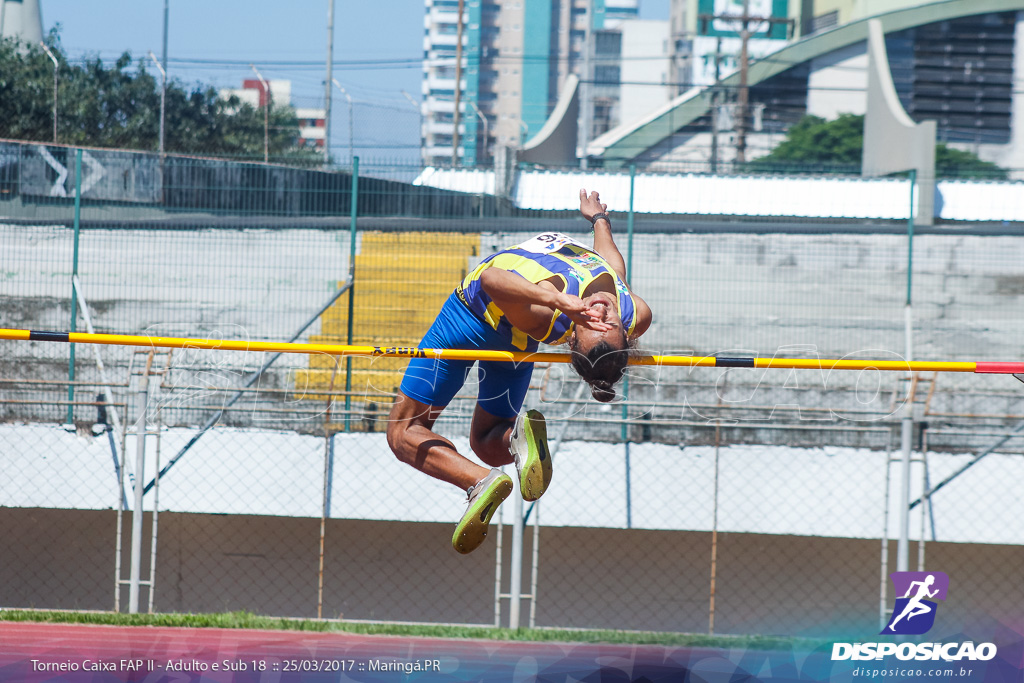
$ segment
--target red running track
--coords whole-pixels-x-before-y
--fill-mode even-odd
[[[723,651],[653,646],[518,642],[358,635],[353,634],[204,628],[130,627],[12,622],[0,622],[0,681],[26,683],[57,681],[97,683],[223,681],[283,682],[354,681],[577,681],[596,675],[602,680],[627,681],[645,678],[650,681],[681,681],[694,659],[720,658]]]

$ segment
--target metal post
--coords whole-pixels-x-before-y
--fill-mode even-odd
[[[120,456],[113,437],[113,433],[122,434],[122,428],[113,395],[110,390],[111,384],[106,373],[106,369],[98,345],[93,345],[93,351],[98,373],[103,384],[101,391],[102,398],[107,403],[106,410],[110,424],[107,433],[109,438],[114,459],[115,472],[121,482],[121,492],[124,496],[123,481],[120,469]],[[91,334],[95,333],[88,307],[80,280],[77,276],[73,276],[72,281],[77,300],[87,331]],[[127,501],[124,497],[123,504],[127,508]]]
[[[155,596],[155,586],[158,540],[158,526],[160,453],[161,439],[160,431],[161,415],[159,406],[156,410],[154,423],[156,427],[154,436],[156,443],[154,455],[155,461],[155,484],[152,500],[153,504],[151,530],[150,575],[147,583],[148,589],[148,613],[152,614],[154,610]],[[157,383],[157,393],[159,394],[159,383]]]
[[[627,421],[628,413],[629,378],[628,373],[624,376],[622,389],[624,402],[621,411],[622,420],[620,436],[624,444],[625,454],[625,482],[626,504],[626,528],[632,528],[631,504],[631,479],[630,446]],[[636,164],[631,164],[629,168],[630,173],[629,208],[627,218],[627,243],[626,274],[627,280],[632,272],[633,234],[634,224],[634,205]]]
[[[719,488],[721,428],[721,421],[716,419],[715,427],[714,474],[713,497],[713,514],[712,525],[710,575],[709,600],[709,624],[708,631],[709,635],[714,635],[715,630],[716,598],[717,585],[718,519]]]
[[[510,565],[510,596],[509,629],[520,629],[520,605],[522,593],[523,532],[524,528],[523,501],[521,495],[514,495],[513,527]]]
[[[250,64],[251,68],[256,75],[261,84],[263,91],[263,103],[265,124],[264,139],[264,161],[266,164],[269,160],[269,123],[270,91],[268,83],[254,65]]]
[[[893,431],[889,430],[887,445],[885,456],[885,465],[886,471],[883,501],[883,517],[881,541],[880,592],[880,610],[879,615],[880,623],[879,628],[883,630],[887,622],[887,596],[889,553],[889,522],[892,454]]]
[[[334,0],[328,0],[327,37],[327,45],[325,91],[325,120],[324,143],[324,165],[330,164],[330,142],[332,103],[332,93],[331,86],[333,79],[332,75],[333,63],[334,12],[335,6]]]
[[[354,297],[355,291],[355,260],[357,227],[358,199],[359,157],[353,157],[352,164],[350,203],[350,240],[349,263],[349,280],[352,284],[349,289],[348,298],[347,325],[347,344],[351,345],[353,340]],[[352,359],[349,355],[346,359],[345,408],[345,431],[350,432],[351,389],[352,375]]]
[[[540,509],[538,508],[533,520],[532,529],[531,577],[530,582],[530,591],[529,595],[530,603],[528,627],[532,629],[536,628],[536,612],[539,581],[538,582],[539,570],[539,521]]]
[[[153,52],[149,51],[149,55],[161,74],[162,79],[160,111],[159,132],[159,152],[162,156],[165,150],[165,106],[166,84],[166,72],[164,68],[156,58]],[[165,47],[165,56],[166,54],[166,45]]]
[[[318,581],[317,619],[323,619],[324,572],[325,566],[324,560],[325,546],[326,519],[330,516],[334,452],[334,432],[329,430],[329,425],[324,426],[328,429],[326,436],[323,481],[322,513],[320,523],[319,554]],[[329,406],[325,414],[329,416],[330,410]],[[328,406],[332,399],[328,396]]]
[[[59,65],[57,60],[53,53],[43,41],[40,42],[41,47],[53,63],[54,67],[53,90],[53,143],[57,143],[58,138],[57,134],[58,108],[58,69]]]
[[[72,333],[76,332],[77,308],[76,286],[78,270],[80,227],[81,191],[82,157],[82,150],[77,148],[75,159],[75,193],[73,231],[72,295],[70,305],[70,329]],[[71,343],[69,350],[69,370],[68,403],[66,424],[73,425],[74,382],[75,378],[75,344]]]
[[[897,571],[908,571],[910,492],[910,476],[914,414],[909,390],[904,408],[903,417],[901,421],[901,471],[899,530],[897,548]],[[905,346],[906,362],[912,362],[912,277],[914,222],[914,204],[916,180],[916,171],[910,170],[910,211],[907,230],[908,235],[907,281],[905,304]],[[908,373],[908,383],[912,381],[912,373]]]
[[[500,510],[496,517],[495,544],[495,568],[494,591],[494,619],[493,626],[498,629],[501,625],[501,597],[502,599],[501,587],[503,550],[503,529],[502,516]]]
[[[897,571],[908,571],[909,529],[910,475],[913,426],[913,420],[910,416],[913,407],[908,403],[904,408],[904,417],[901,422],[901,443],[902,447],[901,470],[899,530],[897,549]]]
[[[152,351],[147,358],[147,362],[140,380],[138,411],[139,417],[136,426],[137,443],[136,452],[136,479],[134,489],[134,504],[132,514],[131,558],[129,592],[129,613],[138,613],[141,566],[143,513],[143,493],[145,446],[148,419],[147,415],[149,399],[149,374],[153,358]]]

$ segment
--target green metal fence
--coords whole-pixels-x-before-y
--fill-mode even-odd
[[[0,342],[0,455],[8,477],[0,486],[0,514],[22,541],[15,561],[0,568],[0,606],[127,609],[133,560],[142,582],[140,609],[206,611],[245,609],[268,614],[436,622],[530,625],[823,635],[875,627],[887,603],[879,568],[895,569],[901,415],[914,411],[912,498],[951,480],[910,514],[911,565],[946,571],[968,598],[947,610],[958,618],[1004,615],[1020,590],[1008,569],[1024,540],[1005,519],[1016,512],[1021,441],[1015,436],[974,461],[1024,418],[1018,383],[1009,377],[928,376],[709,369],[631,369],[619,405],[594,404],[564,366],[537,367],[527,404],[544,410],[557,448],[554,487],[535,508],[509,499],[486,546],[464,558],[447,545],[465,496],[397,462],[381,433],[403,366],[402,360],[217,351],[71,347],[42,342]],[[483,256],[547,230],[590,240],[590,228],[572,208],[574,183],[603,192],[635,291],[650,303],[656,320],[640,346],[656,353],[863,358],[933,360],[1017,360],[1022,237],[1014,222],[912,226],[910,180],[887,180],[891,204],[880,218],[799,214],[815,198],[794,193],[792,214],[752,215],[650,211],[683,184],[674,174],[549,172],[526,197],[524,174],[512,192],[434,188],[420,169],[354,160],[352,168],[334,172],[171,156],[0,143],[0,327],[228,339],[415,345],[458,280]],[[466,454],[475,387],[470,381],[437,425]],[[743,199],[709,185],[688,201],[726,207]],[[132,528],[135,492],[144,490],[140,531]],[[514,519],[527,519],[523,545],[513,543]]]

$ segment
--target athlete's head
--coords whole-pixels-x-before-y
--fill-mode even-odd
[[[573,368],[590,385],[594,398],[602,402],[612,401],[616,395],[613,387],[621,378],[628,363],[629,343],[614,297],[606,292],[598,292],[584,300],[598,316],[600,321],[610,328],[606,330],[592,329],[580,324],[574,325],[574,330],[569,340]]]

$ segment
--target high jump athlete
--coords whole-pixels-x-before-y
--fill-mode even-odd
[[[590,385],[594,398],[604,402],[614,399],[613,385],[622,378],[632,342],[651,326],[651,308],[627,286],[624,261],[613,240],[607,210],[596,192],[580,191],[580,211],[594,227],[593,248],[558,233],[546,233],[487,257],[456,287],[418,347],[534,352],[540,344],[568,344],[574,369]],[[468,508],[453,533],[452,546],[460,553],[470,553],[484,541],[492,515],[513,489],[512,479],[496,468],[515,462],[523,498],[536,501],[549,486],[552,471],[544,418],[536,409],[520,414],[533,370],[533,362],[481,361],[478,370],[478,396],[470,430],[470,447],[488,469],[459,454],[449,440],[432,431],[434,423],[465,382],[473,361],[412,359],[391,410],[387,432],[388,443],[398,459],[427,474],[468,492]]]

